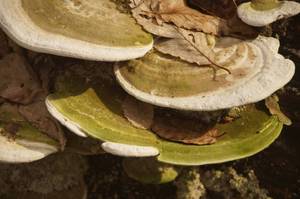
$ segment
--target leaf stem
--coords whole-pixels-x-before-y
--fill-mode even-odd
[[[217,67],[218,68],[222,69],[228,73],[229,74],[231,74],[231,71],[228,69],[220,65],[213,60],[207,55],[200,50],[196,45],[187,38],[186,38],[184,34],[181,33],[178,27],[175,27],[176,31],[188,42],[190,43],[192,47],[196,50],[209,61],[212,65]]]

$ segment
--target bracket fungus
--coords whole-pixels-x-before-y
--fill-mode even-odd
[[[16,107],[12,105],[6,104],[0,105],[0,162],[15,163],[30,162],[41,159],[45,157],[50,154],[57,152],[59,149],[59,145],[57,142],[45,135],[37,129],[32,126],[20,116]]]
[[[120,12],[115,4],[109,0],[103,0],[99,1],[95,0],[76,1],[70,0],[63,1],[59,0],[2,0],[0,10],[0,26],[15,42],[24,47],[34,51],[70,57],[93,60],[104,61],[112,61],[127,60],[143,56],[148,51],[152,48],[152,36],[141,29],[130,15],[125,13]]]
[[[155,135],[151,130],[136,128],[123,116],[122,103],[125,99],[127,95],[116,83],[112,83],[99,77],[92,80],[94,81],[86,81],[87,77],[72,71],[67,71],[58,78],[56,84],[56,92],[48,96],[46,101],[48,109],[53,116],[65,121],[64,125],[71,129],[75,125],[77,130],[85,135],[102,141],[105,150],[116,155],[127,156],[155,156],[159,161],[169,163],[183,165],[199,165],[224,162],[252,155],[266,147],[274,141],[280,133],[282,128],[282,124],[275,116],[271,116],[263,110],[258,109],[253,106],[241,111],[241,117],[230,123],[219,123],[215,127],[223,134],[216,143],[209,145],[192,145],[174,142],[163,139]]]
[[[240,41],[230,38],[220,39],[220,41],[213,50],[218,63],[223,66],[226,66],[232,72],[229,75],[226,71],[218,70],[214,76],[214,71],[209,67],[200,67],[157,53],[150,53],[140,59],[117,63],[115,70],[116,77],[121,86],[131,95],[142,101],[159,106],[185,110],[202,111],[209,111],[234,107],[259,101],[267,97],[290,81],[294,74],[295,68],[294,63],[278,54],[279,43],[278,39],[260,36],[257,39],[248,41]]]
[[[296,15],[300,13],[300,3],[293,1],[288,1],[268,0],[251,0],[251,2],[249,2],[243,3],[239,5],[237,10],[239,18],[244,22],[252,26],[256,26],[258,27],[265,26],[274,22],[280,19],[290,17]]]
[[[95,139],[93,143],[107,152],[115,155],[129,157],[152,157],[154,161],[182,165],[201,165],[225,162],[250,156],[269,146],[280,134],[283,124],[279,106],[273,102],[271,107],[260,102],[290,81],[295,71],[295,64],[278,53],[279,42],[276,38],[259,36],[253,40],[253,35],[257,36],[257,31],[240,21],[232,27],[228,20],[202,13],[189,7],[184,0],[173,0],[169,1],[151,0],[141,1],[137,0],[125,1],[127,12],[122,12],[118,7],[119,3],[108,0],[51,0],[2,0],[0,11],[0,26],[16,42],[26,48],[40,52],[95,61],[125,61],[116,63],[100,62],[88,65],[92,62],[66,59],[56,60],[60,67],[52,66],[55,73],[42,97],[38,98],[38,102],[44,101],[50,114],[63,125],[83,139]],[[75,139],[70,148],[81,153],[92,154],[93,150],[88,147],[77,147],[78,143],[92,144]],[[0,97],[7,96],[3,100],[11,99],[6,95],[10,90],[5,87]],[[151,33],[159,37],[153,44],[153,39]],[[58,139],[62,145],[65,139]],[[242,37],[234,38],[237,33]],[[96,153],[101,153],[98,147]]]

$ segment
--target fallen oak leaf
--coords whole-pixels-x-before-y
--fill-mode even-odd
[[[229,35],[240,38],[243,37],[251,38],[255,38],[258,34],[257,30],[250,26],[244,23],[235,15],[227,20],[222,19],[218,17],[204,14],[187,6],[184,0],[147,0],[139,1],[136,3],[132,3],[136,0],[131,0],[132,12],[133,17],[136,19],[139,24],[143,26],[145,30],[153,34],[164,37],[171,38],[180,38],[180,35],[174,30],[171,28],[184,28],[184,29],[207,33],[220,36],[223,35]]]
[[[137,23],[141,25],[145,30],[155,35],[168,38],[181,38],[180,34],[174,29],[173,25],[165,23],[161,24],[157,24],[151,17],[146,17],[140,13],[143,13],[144,11],[149,9],[146,5],[142,4],[132,10],[132,16],[136,19]]]
[[[150,129],[151,126],[153,121],[154,114],[154,110],[153,105],[140,101],[128,95],[127,95],[124,101],[123,102],[122,107],[124,115],[130,123],[134,126],[138,128],[145,129]]]
[[[196,120],[187,119],[179,118],[175,118],[172,116],[164,116],[156,115],[154,121],[152,125],[151,130],[159,136],[165,139],[188,144],[203,145],[208,144],[212,144],[216,142],[217,138],[221,136],[216,128],[209,128],[207,124],[202,124]]]
[[[163,0],[165,1],[157,0],[145,0],[132,10],[133,15],[137,20],[139,24],[142,17],[150,19],[155,19],[158,26],[162,26],[166,23],[175,25],[176,27],[205,32],[206,33],[217,35],[221,35],[227,33],[229,30],[226,21],[220,18],[204,14],[187,6],[184,0]],[[156,35],[158,31],[154,29],[150,29],[143,27],[148,31]],[[146,20],[150,23],[153,23],[153,20]],[[143,21],[142,26],[146,25],[145,21]],[[156,32],[151,32],[153,30]],[[160,32],[165,32],[164,30]],[[158,36],[163,36],[162,34]]]
[[[159,17],[165,22],[174,24],[177,28],[183,28],[189,30],[193,30],[215,35],[220,35],[228,31],[226,20],[213,16],[204,14],[187,6],[184,0],[164,0],[160,2],[158,13]]]
[[[0,87],[0,97],[1,97],[11,102],[23,104],[27,104],[32,102],[36,96],[43,92],[43,91],[38,81],[38,78],[30,66],[25,59],[25,58],[17,54],[13,53],[5,56],[0,62],[0,80],[1,78]]]

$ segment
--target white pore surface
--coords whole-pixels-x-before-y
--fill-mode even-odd
[[[79,125],[71,121],[57,110],[51,103],[48,99],[47,97],[45,103],[47,108],[49,112],[49,113],[63,125],[67,127],[70,131],[74,132],[75,134],[81,137],[88,137],[86,133],[81,129]]]
[[[0,13],[0,26],[15,42],[24,47],[34,51],[68,57],[99,61],[116,61],[127,60],[141,57],[152,48],[153,44],[152,43],[146,46],[138,47],[112,47],[95,44],[53,33],[48,32],[35,25],[22,8],[21,0],[1,0]]]
[[[185,97],[173,97],[175,98],[158,96],[138,90],[123,77],[117,65],[115,67],[115,75],[121,86],[131,95],[142,101],[159,106],[183,110],[206,111],[210,111],[229,108],[246,104],[257,102],[266,98],[290,81],[294,74],[295,70],[295,65],[291,60],[285,59],[282,55],[278,54],[279,42],[276,38],[259,36],[258,38],[252,41],[249,41],[251,45],[255,45],[257,50],[256,55],[257,56],[255,64],[253,67],[257,72],[248,79],[240,82],[236,82],[231,86],[221,89],[204,93],[197,95]]]
[[[51,145],[44,143],[33,142],[25,140],[18,139],[14,141],[8,139],[7,137],[0,135],[0,162],[11,163],[23,163],[35,161],[43,158],[49,155],[50,154],[57,152],[58,150],[57,148]]]
[[[103,150],[114,155],[128,157],[146,157],[157,156],[159,153],[158,149],[157,149],[153,147],[138,146],[132,145],[122,144],[110,142],[104,142],[102,145]]]
[[[278,7],[273,9],[262,11],[253,9],[251,6],[251,2],[244,3],[240,5],[239,5],[237,10],[239,18],[244,22],[252,26],[260,27],[261,26],[265,26],[275,21],[280,19],[285,18],[296,15],[300,13],[300,3],[299,3],[292,1],[282,1],[282,5]]]

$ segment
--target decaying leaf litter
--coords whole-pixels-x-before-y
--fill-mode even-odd
[[[156,108],[152,105],[139,101],[130,96],[127,96],[124,101],[122,106],[124,113],[124,115],[132,125],[138,128],[145,129],[151,129],[155,133],[161,137],[165,139],[184,143],[189,144],[195,144],[199,145],[204,144],[212,144],[216,142],[217,137],[221,136],[217,129],[211,128],[216,122],[220,120],[223,111],[219,111],[213,112],[208,115],[204,113],[198,112],[184,112],[168,110],[164,110],[160,108]]]
[[[143,26],[149,32],[157,36],[154,49],[162,53],[177,57],[185,61],[196,64],[200,67],[211,67],[214,74],[217,70],[224,70],[229,74],[232,72],[227,67],[228,64],[218,62],[218,55],[226,50],[230,51],[230,46],[221,47],[214,51],[214,49],[218,44],[218,37],[223,36],[230,37],[239,36],[239,38],[251,38],[257,36],[258,32],[254,29],[237,19],[235,15],[226,14],[226,18],[221,18],[217,16],[202,13],[187,6],[184,0],[172,1],[148,0],[142,1],[131,1],[130,4],[132,14],[139,24]],[[43,101],[48,93],[47,85],[49,81],[48,74],[51,69],[44,69],[39,75],[40,81],[29,65],[26,70],[20,73],[25,74],[31,74],[35,80],[30,84],[21,82],[26,80],[19,80],[20,82],[12,82],[11,85],[20,85],[21,89],[17,86],[7,86],[7,90],[3,88],[1,97],[6,100],[26,105],[19,105],[19,111],[25,119],[52,137],[56,138],[63,146],[65,141],[60,127],[48,114],[44,105]],[[181,141],[185,143],[202,144],[210,144],[214,143],[219,135],[214,129],[208,130],[203,136],[203,131],[197,134],[198,138],[195,142],[180,136],[186,132],[179,133],[178,138],[172,138],[172,133],[176,134],[175,129],[171,124],[161,123],[165,119],[153,119],[153,109],[152,105],[147,105],[145,116],[140,114],[127,100],[127,109],[124,102],[124,115],[135,126],[153,130],[163,137],[169,138],[170,140]],[[235,43],[243,44],[243,40],[235,39]],[[9,48],[7,44],[3,49],[3,52],[7,52]],[[26,86],[37,87],[32,89]],[[231,5],[231,10],[236,9]],[[22,60],[22,55],[15,55],[20,57]],[[9,42],[5,40],[4,44]],[[15,74],[16,71],[10,71]],[[25,84],[26,88],[22,89]],[[142,121],[134,121],[138,119]],[[218,81],[214,79],[211,81]]]
[[[237,4],[233,1],[221,2],[227,5],[227,10],[220,12],[220,6],[213,7],[205,5],[213,12],[219,11],[219,14],[226,19],[222,19],[216,16],[204,14],[188,7],[183,0],[174,1],[146,0],[133,0],[130,5],[132,9],[132,13],[138,23],[144,27],[148,31],[157,36],[154,48],[162,53],[170,55],[191,63],[195,63],[200,66],[206,66],[210,65],[215,69],[222,69],[226,71],[230,74],[230,70],[217,61],[218,54],[228,49],[225,48],[217,52],[213,50],[217,42],[219,36],[234,36],[234,30],[229,27],[234,23],[234,27],[242,28],[238,37],[253,36],[257,36],[258,32],[238,19],[235,14]],[[173,137],[172,133],[176,134],[177,128],[173,129],[170,124],[166,126],[160,124],[160,122],[154,122],[152,129],[159,134],[161,133],[171,140],[178,139]],[[268,97],[266,104],[272,114],[278,115],[286,124],[290,124],[289,119],[281,113],[278,105],[275,101]],[[217,134],[214,130],[210,130],[206,135],[210,135],[211,140],[203,143],[213,143]],[[232,41],[241,44],[242,40],[237,39]],[[181,142],[190,143],[183,138]],[[187,130],[187,126],[182,128]],[[204,8],[205,11],[209,11]],[[142,115],[137,116],[142,117]],[[185,132],[184,134],[189,134]]]
[[[32,65],[30,65],[28,59],[25,54],[7,51],[0,62],[0,77],[1,75],[0,98],[5,102],[14,104],[13,109],[21,115],[23,119],[27,121],[47,135],[59,142],[63,149],[65,145],[65,141],[64,134],[61,127],[58,123],[48,112],[45,106],[44,101],[49,92],[49,82],[51,68],[53,63],[49,64],[43,62],[37,64],[38,66],[37,70],[33,69]],[[5,104],[1,105],[1,107],[6,105]]]
[[[211,48],[215,42],[215,36],[242,36],[254,37],[258,34],[254,29],[234,17],[229,20],[222,19],[216,16],[204,14],[187,6],[184,0],[171,1],[149,0],[144,0],[142,1],[132,1],[131,4],[133,17],[149,32],[160,37],[164,37],[173,40],[170,42],[159,42],[154,46],[158,51],[178,57],[186,61],[198,64],[199,66],[211,64],[214,67],[220,68],[230,73],[230,71],[217,62],[216,59],[217,55],[211,49]],[[237,27],[241,28],[237,33],[235,29]],[[170,43],[172,43],[172,50],[169,43]]]
[[[197,133],[196,137],[197,138],[193,139],[194,128],[189,132],[189,128],[181,129],[176,127],[176,123],[182,122],[187,126],[192,123],[196,122],[195,127],[200,123],[209,124],[204,121],[199,121],[197,116],[193,117],[192,118],[191,113],[180,112],[168,114],[169,110],[163,110],[157,107],[147,104],[146,107],[148,106],[148,117],[146,117],[147,129],[155,129],[155,125],[159,127],[156,127],[157,132],[163,131],[162,136],[160,137],[167,139],[172,140],[176,142],[185,142],[188,144],[211,144],[215,142],[219,136],[223,136],[221,135],[212,128],[207,133]],[[195,63],[199,66],[201,65],[199,63],[204,63],[206,64],[201,64],[205,67],[210,67],[217,71],[221,69],[217,67],[200,52],[187,41],[181,38],[167,38],[159,37],[156,41],[155,49],[159,51],[165,54],[169,54],[174,57],[179,57],[179,58],[188,62]],[[49,92],[48,84],[55,78],[47,78],[50,71],[48,67],[42,68],[43,72],[39,70],[39,66],[38,62],[43,62],[45,57],[35,53],[27,52],[25,54],[21,53],[21,56],[25,57],[27,61],[32,68],[37,77],[39,83],[40,83],[39,87],[41,87],[43,91],[38,91],[37,95],[36,93],[32,95],[36,96],[43,95],[38,93]],[[45,129],[50,129],[47,127],[51,122],[46,121],[49,119],[45,112],[41,114],[42,119],[37,118],[38,116],[31,114],[44,109],[42,108],[44,99],[40,98],[39,99],[35,99],[33,103],[31,103],[27,106],[20,105],[14,106],[14,111],[21,112],[23,107],[23,113],[22,120],[25,118],[36,126],[43,130],[43,125],[37,123],[48,123],[45,127]],[[143,116],[133,107],[127,106],[127,110],[129,110],[129,114],[126,115],[124,106],[124,117],[131,121],[133,126],[137,124],[136,128],[140,128],[139,123],[145,123]],[[266,101],[266,107],[269,108],[270,113],[278,116],[282,122],[290,123],[289,119],[284,117],[281,112],[276,97]],[[221,122],[230,122],[234,120],[240,116],[233,113],[234,116],[231,115],[232,110],[228,111],[231,113],[226,113],[225,109],[225,113],[218,114],[218,118],[221,115],[226,115]],[[209,46],[211,50],[216,44],[219,36],[214,36],[210,34],[207,35],[203,34],[207,39],[206,43],[210,44]],[[21,52],[15,50],[14,47],[3,48],[2,52],[0,48],[0,56],[2,59],[2,54],[6,54],[13,51],[18,54]],[[188,46],[188,50],[184,49],[178,50],[181,52],[172,52],[172,46],[174,42],[176,50],[177,49],[182,46],[176,46],[177,42]],[[9,123],[5,128],[6,131],[10,131],[12,134],[18,130],[18,127],[13,124]],[[0,104],[5,105],[3,103],[8,101],[9,98],[6,95],[6,99],[0,97]],[[79,61],[77,60],[61,59],[61,60],[74,63],[75,66]],[[158,46],[160,42],[165,42],[169,45],[162,45],[162,50],[158,50]],[[204,13],[215,15],[205,9],[203,9]],[[189,58],[189,52],[199,56],[194,57],[190,56]],[[111,74],[104,78],[111,80],[112,74]],[[17,96],[14,100],[24,99]],[[52,135],[54,137],[58,137],[62,135]],[[32,112],[31,107],[36,107]],[[5,37],[5,43],[9,43]],[[93,81],[93,79],[87,79],[87,81]],[[186,136],[186,132],[191,134],[188,136]],[[46,63],[40,63],[40,65],[44,65]],[[135,121],[136,117],[138,117],[138,121]],[[40,58],[35,57],[37,54]],[[53,87],[49,90],[53,91]],[[200,119],[206,118],[202,116]],[[143,105],[138,106],[143,108]],[[0,41],[1,39],[1,32],[0,34]],[[56,66],[57,64],[60,62],[56,62]],[[138,102],[142,104],[144,102]],[[1,118],[0,116],[0,120],[4,120]],[[133,116],[133,119],[129,118]],[[232,71],[227,71],[228,73]],[[168,50],[169,47],[171,50]],[[69,140],[69,137],[66,138]],[[164,26],[163,24],[160,26]],[[105,73],[107,72],[105,69]],[[113,81],[115,81],[112,77]],[[134,110],[130,110],[131,108]]]

